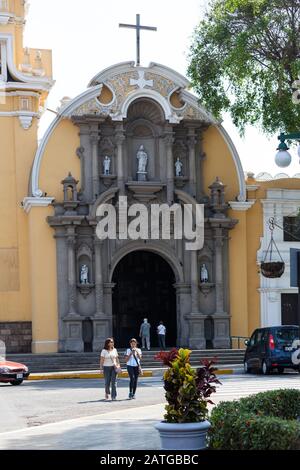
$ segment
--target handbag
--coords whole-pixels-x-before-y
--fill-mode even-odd
[[[137,375],[142,376],[143,376],[143,371],[135,355],[133,355],[134,358],[138,366],[138,370],[139,374]]]
[[[121,367],[115,364],[115,361],[109,353],[109,355],[111,360],[113,364],[115,372],[117,375],[121,373],[122,373],[122,371]]]

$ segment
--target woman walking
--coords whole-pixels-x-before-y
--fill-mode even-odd
[[[105,386],[105,399],[108,400],[111,393],[111,400],[115,402],[117,395],[116,385],[117,379],[117,373],[116,369],[120,369],[120,364],[119,360],[118,353],[114,346],[114,340],[111,338],[107,338],[103,349],[101,353],[100,360],[100,373],[104,372]]]
[[[131,347],[127,349],[125,358],[127,366],[127,370],[129,375],[130,380],[129,387],[129,399],[135,399],[135,395],[137,387],[138,379],[140,368],[140,363],[142,355],[141,349],[137,348],[137,340],[134,338],[132,338],[129,343]]]

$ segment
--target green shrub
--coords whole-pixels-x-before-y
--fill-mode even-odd
[[[278,391],[264,392],[256,395],[231,402],[222,402],[216,407],[212,411],[210,419],[212,426],[210,433],[210,446],[212,449],[233,450],[287,450],[300,448],[300,424],[296,419],[300,414],[300,391],[296,390],[276,390]]]
[[[255,414],[267,416],[272,416],[288,420],[298,419],[296,418],[300,416],[300,390],[292,389],[279,389],[281,390],[276,390],[259,393],[253,396],[240,399],[240,405],[243,410],[255,413]]]

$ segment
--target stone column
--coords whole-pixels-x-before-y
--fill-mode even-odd
[[[230,348],[230,317],[224,310],[224,286],[223,265],[224,261],[223,254],[223,250],[224,236],[222,228],[214,228],[215,252],[215,282],[216,304],[216,313],[211,317],[214,322],[214,329],[213,348]]]
[[[197,176],[196,167],[195,148],[196,142],[195,129],[193,128],[189,128],[188,131],[188,137],[189,159],[189,177],[191,192],[192,197],[196,197],[196,174]]]
[[[178,328],[177,335],[177,347],[189,347],[189,326],[185,316],[190,314],[191,308],[191,291],[190,284],[182,282],[178,282],[173,286],[176,288],[177,304],[177,324]]]
[[[96,200],[99,194],[99,173],[98,154],[99,138],[98,129],[97,131],[93,131],[91,134],[92,156],[92,176],[93,196],[93,200],[95,199]]]
[[[69,226],[67,230],[68,264],[68,315],[63,319],[64,325],[64,331],[63,352],[83,352],[84,346],[82,335],[82,318],[76,311],[76,299],[77,295],[76,288],[77,281],[76,266],[75,248],[76,240],[75,226]]]
[[[123,123],[121,123],[116,126],[115,139],[115,140],[117,147],[117,170],[118,180],[119,194],[124,196],[125,192],[125,183],[124,164],[123,157],[124,159],[123,150],[123,145],[125,138],[124,132]]]
[[[223,228],[214,228],[215,252],[215,280],[216,302],[216,314],[221,313],[220,314],[224,313],[224,291],[223,268]]]
[[[172,205],[174,201],[174,166],[173,149],[174,137],[173,130],[170,126],[170,128],[168,128],[165,134],[166,155],[167,159],[167,201],[169,205]]]
[[[95,248],[95,288],[96,310],[96,316],[98,317],[104,315],[104,293],[103,282],[102,259],[102,253],[101,253],[103,241],[99,240],[97,236],[95,236],[95,240],[94,244]]]
[[[204,324],[206,316],[201,313],[199,307],[199,284],[198,261],[198,251],[191,251],[191,307],[191,313],[185,317],[189,325],[189,338],[188,336],[189,347],[195,349],[205,349],[206,347]]]
[[[75,248],[76,240],[75,227],[71,226],[72,227],[68,227],[67,232],[68,257],[68,293],[69,309],[68,316],[76,315],[76,269]]]
[[[192,314],[195,313],[199,313],[199,284],[198,263],[198,252],[195,250],[190,252],[191,254],[191,294],[192,310]]]

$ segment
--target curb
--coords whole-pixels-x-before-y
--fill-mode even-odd
[[[95,372],[67,372],[63,373],[37,373],[31,374],[27,380],[30,381],[57,380],[78,379],[103,379],[105,375]],[[144,370],[142,378],[146,378],[158,376],[162,376],[164,371],[165,370]],[[234,374],[234,369],[220,369],[216,371],[216,375],[229,375]],[[123,372],[117,376],[120,378],[128,378],[128,372]]]
[[[64,373],[41,373],[31,374],[28,379],[28,381],[53,380],[77,379],[103,379],[105,375],[95,372],[68,372]],[[152,371],[144,371],[142,377],[153,377]],[[120,378],[128,378],[128,372],[123,372],[117,376]]]

